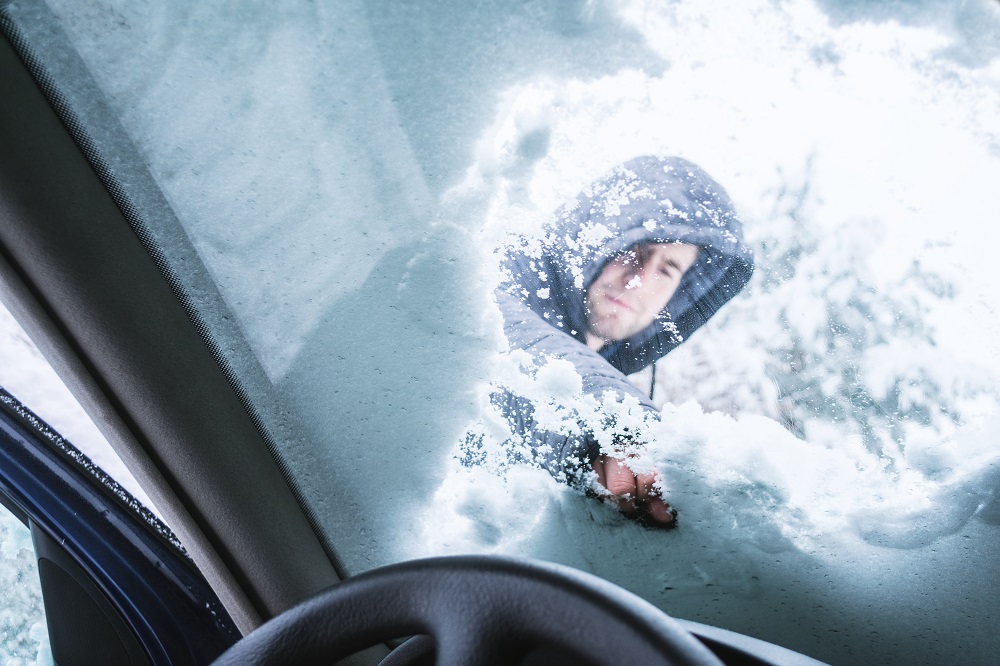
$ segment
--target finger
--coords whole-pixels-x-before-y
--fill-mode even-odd
[[[653,473],[636,474],[636,497],[639,502],[646,502],[659,497],[659,493],[654,486],[657,480],[657,475]]]
[[[634,474],[622,459],[614,458],[608,458],[605,464],[606,486],[611,493],[620,498],[625,499],[634,500],[636,495],[636,479]]]
[[[598,478],[598,483],[614,496],[610,499],[622,513],[633,513],[636,508],[634,500],[634,484],[628,485],[620,481],[609,482],[609,472],[614,479],[620,467],[625,467],[620,460],[601,455],[591,464]],[[627,499],[612,491],[610,483],[620,490],[624,488]]]
[[[645,504],[643,508],[647,515],[656,522],[664,526],[669,526],[676,522],[677,518],[677,511],[662,500],[661,498],[657,497]]]

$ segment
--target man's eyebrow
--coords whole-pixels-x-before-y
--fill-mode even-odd
[[[665,263],[680,272],[684,272],[684,270],[681,266],[676,260],[672,258],[668,258]]]

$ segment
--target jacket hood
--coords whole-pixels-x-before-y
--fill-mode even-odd
[[[685,273],[675,294],[651,325],[626,340],[606,345],[600,353],[626,375],[639,370],[668,353],[702,325],[746,285],[753,271],[753,255],[744,242],[742,225],[725,190],[697,165],[678,157],[643,156],[624,163],[583,191],[573,204],[561,209],[541,244],[528,244],[510,255],[511,291],[550,323],[583,342],[588,321],[585,309],[586,291],[609,261],[639,243],[684,242],[701,247],[696,263]]]

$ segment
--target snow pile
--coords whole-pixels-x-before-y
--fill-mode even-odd
[[[792,2],[777,8],[755,3],[722,11],[681,2],[669,11],[636,2],[626,13],[670,66],[660,75],[631,70],[595,81],[540,78],[509,89],[497,119],[480,143],[478,159],[452,197],[480,193],[488,202],[486,237],[501,245],[509,232],[540,233],[547,213],[614,164],[640,152],[686,155],[702,164],[734,194],[755,245],[759,269],[750,289],[684,346],[659,363],[658,399],[672,404],[694,399],[706,409],[767,415],[813,445],[846,452],[859,468],[884,467],[892,474],[920,473],[935,481],[965,476],[993,461],[977,442],[998,406],[994,380],[1000,370],[1000,343],[990,332],[999,303],[991,257],[1000,203],[997,124],[1000,102],[997,86],[982,83],[982,63],[947,56],[964,44],[935,29],[861,21],[837,26],[811,2]],[[526,151],[524,146],[544,134],[547,151]]]
[[[1000,209],[1000,88],[993,77],[998,54],[976,39],[1000,24],[999,8],[981,2],[949,16],[925,5],[905,26],[894,20],[837,21],[810,1],[717,8],[693,2],[633,4],[624,12],[668,65],[660,72],[629,70],[595,80],[541,76],[506,89],[495,121],[479,142],[476,162],[449,195],[457,202],[482,197],[488,243],[502,247],[511,233],[540,234],[550,213],[615,164],[638,154],[677,154],[701,164],[730,191],[743,214],[759,265],[752,286],[692,339],[658,364],[656,398],[665,407],[647,447],[682,518],[677,534],[648,533],[525,466],[503,465],[503,430],[497,425],[486,447],[495,473],[453,465],[411,543],[409,554],[468,552],[518,553],[555,559],[599,573],[679,614],[759,635],[837,661],[855,654],[907,664],[964,649],[962,659],[974,662],[993,638],[981,609],[996,605],[982,590],[992,566],[1000,514],[1000,414],[995,377],[1000,376],[1000,342],[994,334],[1000,303],[994,267]],[[579,379],[551,364],[531,379],[513,377],[520,360],[513,353],[493,369],[494,380],[577,416],[595,407],[572,395]],[[845,632],[857,608],[868,608],[878,634],[808,639],[803,623]],[[888,638],[903,616],[926,633],[904,649]],[[971,27],[962,11],[984,19]],[[635,380],[648,388],[649,374]]]

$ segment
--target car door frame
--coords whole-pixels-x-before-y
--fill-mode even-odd
[[[218,599],[167,527],[108,475],[4,389],[0,388],[0,502],[31,531],[46,617],[51,652],[55,663],[153,664],[208,663],[239,639],[241,635]]]
[[[177,535],[242,634],[285,609],[341,579],[336,553],[314,528],[231,374],[213,351],[206,332],[143,231],[143,220],[120,183],[112,182],[82,127],[53,85],[42,62],[46,59],[74,57],[67,41],[65,53],[36,54],[7,11],[9,3],[0,3],[0,180],[0,286],[8,307],[82,404]]]

